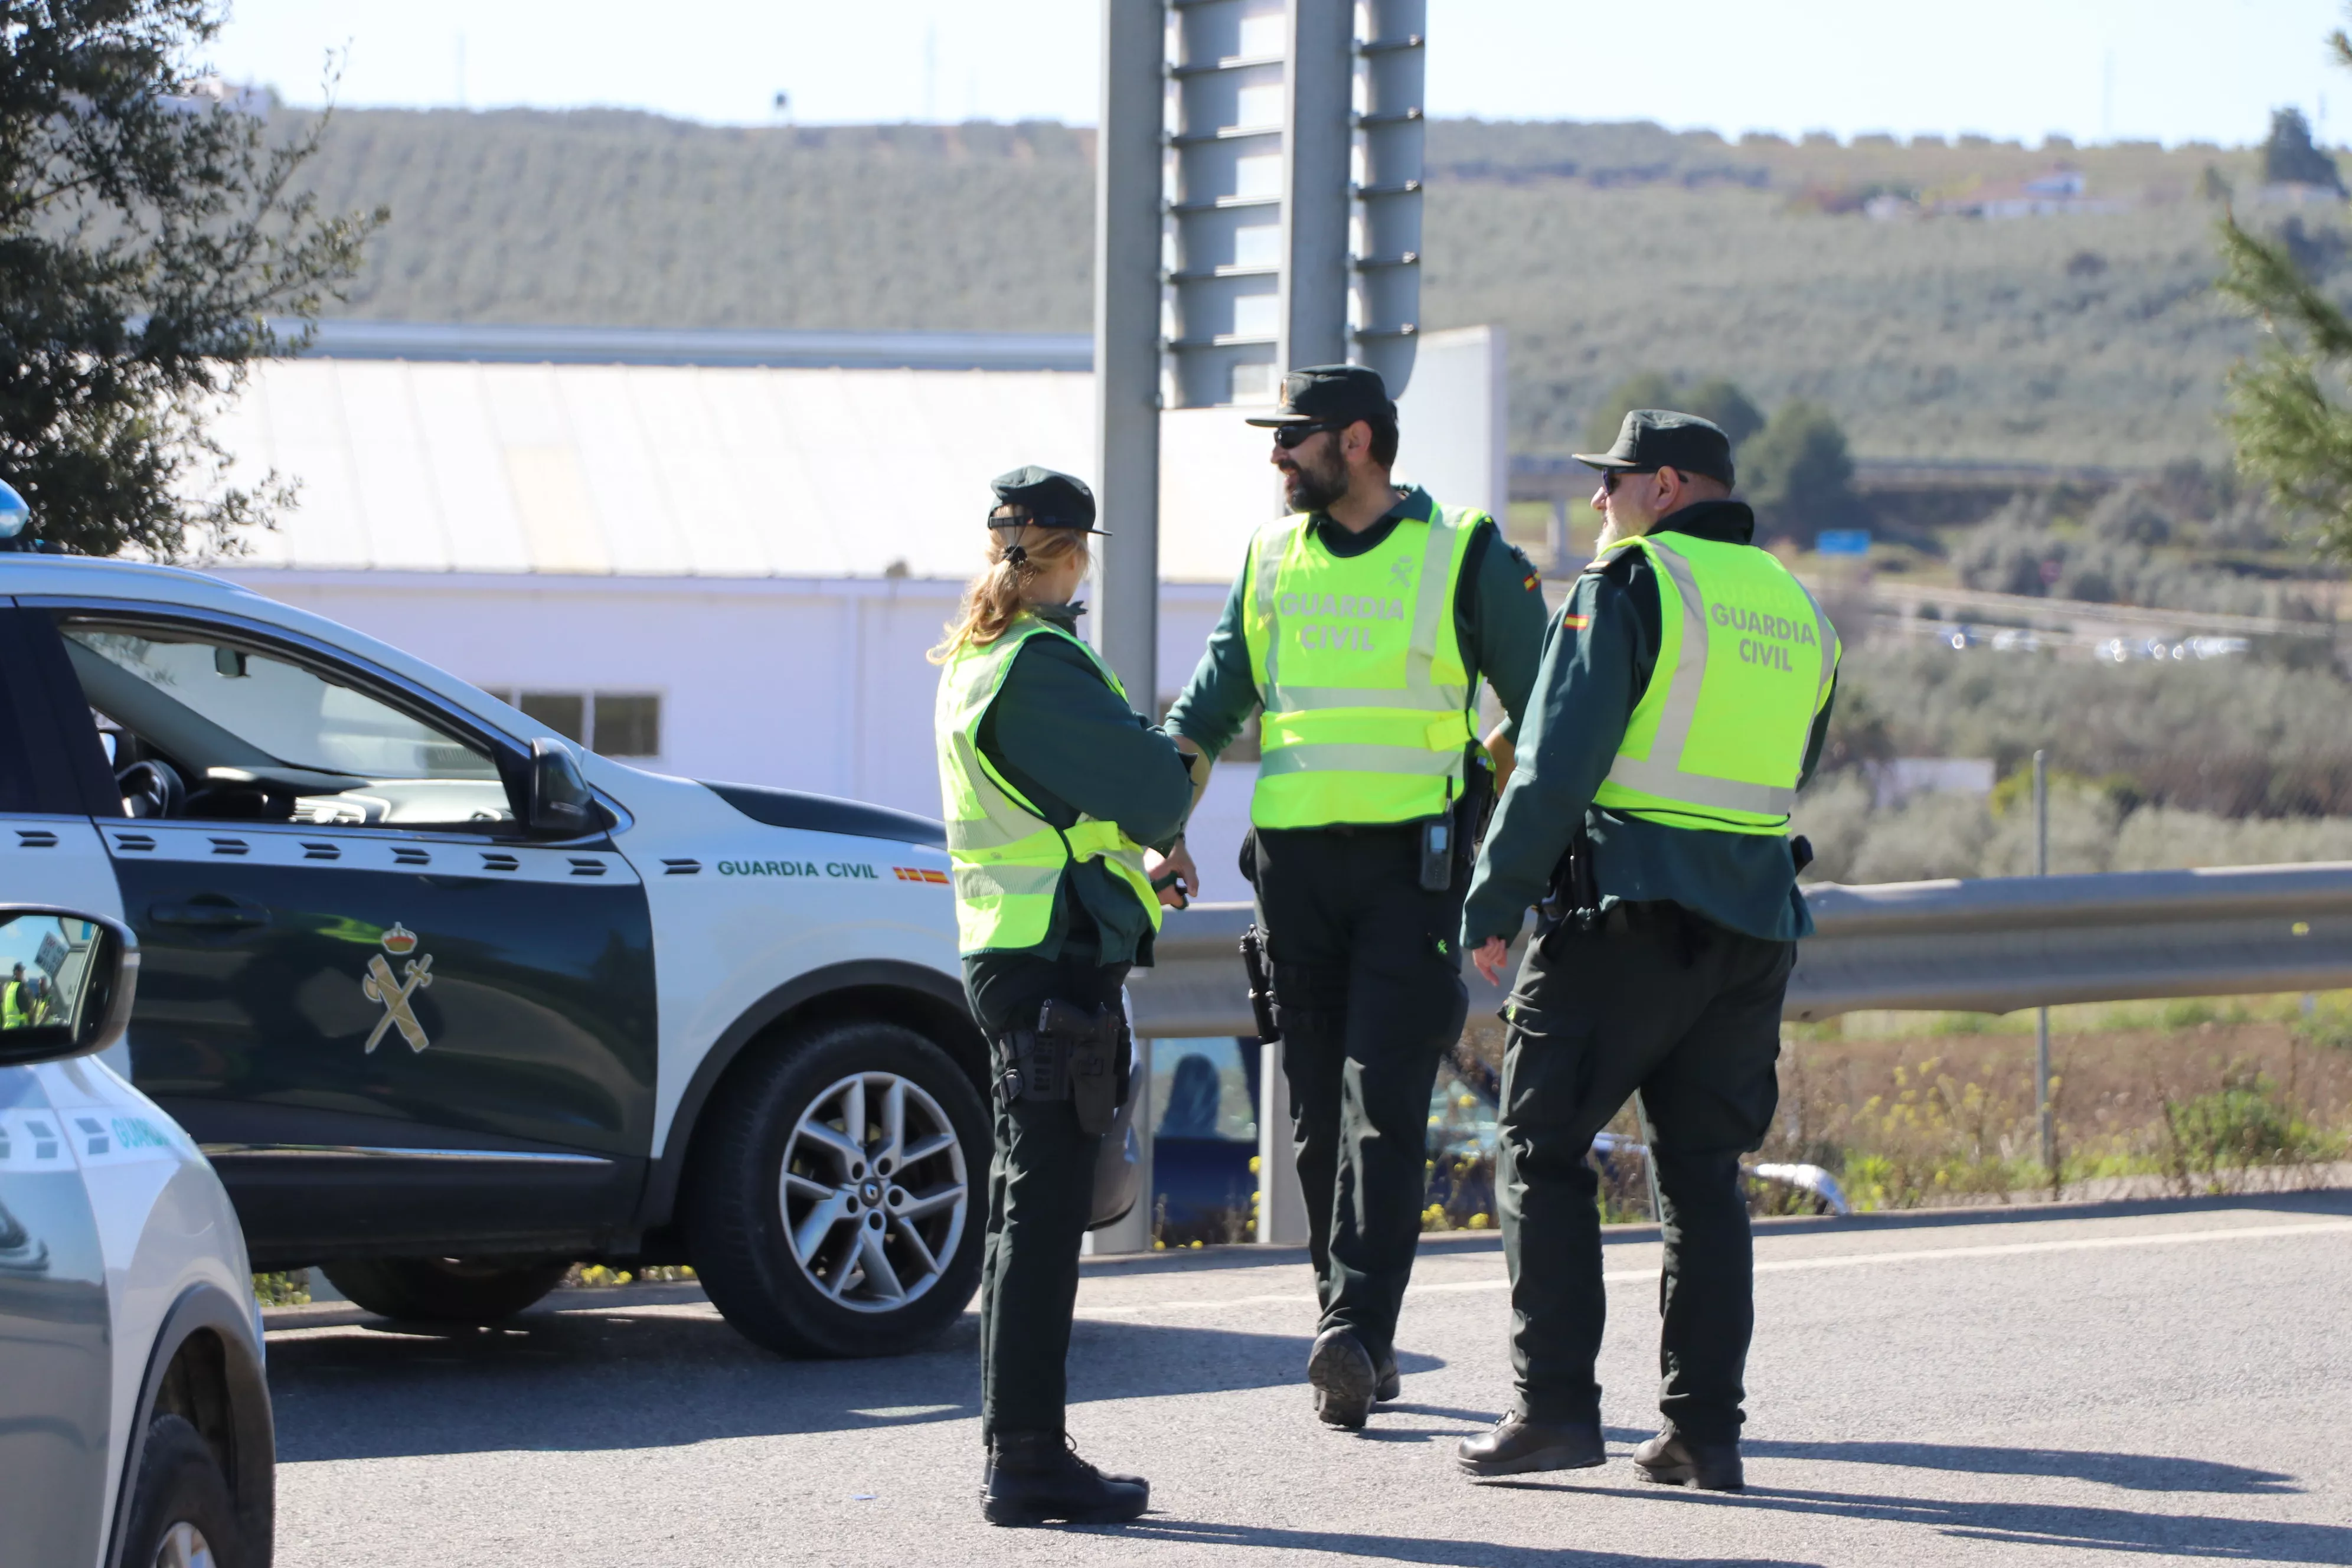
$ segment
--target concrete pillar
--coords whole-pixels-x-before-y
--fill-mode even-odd
[[[1256,1238],[1259,1243],[1299,1245],[1308,1240],[1307,1220],[1295,1163],[1287,1081],[1282,1068],[1279,1044],[1261,1045],[1262,1063],[1260,1073],[1258,1206]]]

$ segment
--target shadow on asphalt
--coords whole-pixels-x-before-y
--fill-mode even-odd
[[[1750,1487],[1744,1494],[1696,1494],[1677,1489],[1580,1488],[1577,1490],[1668,1499],[1699,1506],[1758,1509],[1927,1526],[1951,1537],[1996,1542],[2275,1563],[2345,1564],[2352,1562],[2352,1528],[2064,1505],[1969,1501]]]
[[[928,1351],[901,1357],[859,1361],[786,1361],[756,1348],[714,1314],[581,1309],[566,1301],[567,1311],[531,1311],[498,1327],[457,1329],[338,1315],[305,1334],[273,1338],[268,1352],[280,1463],[508,1450],[582,1451],[672,1446],[727,1437],[855,1431],[977,1415],[979,1404],[977,1317],[968,1314]],[[1075,1327],[1070,1363],[1070,1403],[1280,1386],[1301,1382],[1309,1337],[1080,1320]],[[1444,1362],[1407,1352],[1399,1356],[1402,1372],[1427,1372]]]
[[[1743,1437],[1739,1447],[1745,1458],[1777,1458],[1906,1467],[1955,1473],[2056,1477],[2094,1481],[2143,1491],[2295,1495],[2305,1492],[2294,1477],[2272,1471],[2198,1459],[2112,1452],[1898,1442],[1800,1442]],[[1652,1436],[1652,1429],[1611,1427],[1604,1430],[1609,1439],[1636,1446]]]
[[[1118,1529],[1116,1534],[1230,1550],[1256,1549],[1345,1554],[1360,1559],[1433,1565],[1437,1568],[1638,1568],[1645,1564],[1688,1563],[1691,1559],[1583,1552],[1557,1546],[1524,1547],[1478,1542],[1293,1530],[1186,1521],[1150,1515]],[[1709,1568],[1820,1568],[1793,1559],[1707,1559]]]
[[[1762,1510],[1924,1526],[1955,1538],[1998,1542],[2273,1563],[2352,1564],[2352,1528],[2067,1505],[1926,1499],[1749,1486],[1743,1494],[1707,1493],[1651,1484],[1634,1488],[1517,1478],[1481,1483],[1496,1489],[1544,1490],[1665,1500],[1695,1507]],[[2065,1458],[2113,1460],[2121,1465],[2176,1466],[2189,1462],[2116,1455],[2077,1455]],[[1959,1449],[1946,1452],[2005,1454],[2041,1458],[2047,1451]],[[2078,1474],[2076,1470],[2026,1470],[2004,1467],[1999,1473]],[[1764,1451],[1743,1442],[1743,1453]]]
[[[1981,1447],[1899,1442],[1801,1442],[1743,1440],[1743,1455],[1909,1467],[1959,1473],[2071,1478],[2144,1491],[2245,1494],[2299,1494],[2305,1490],[2292,1477],[2271,1471],[2197,1459],[2091,1451]]]

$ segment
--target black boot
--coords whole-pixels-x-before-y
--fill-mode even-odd
[[[1375,1358],[1375,1390],[1371,1399],[1374,1404],[1389,1403],[1399,1398],[1402,1391],[1401,1380],[1392,1347]]]
[[[1744,1471],[1737,1442],[1707,1443],[1689,1439],[1669,1423],[1655,1436],[1635,1449],[1634,1461],[1645,1479],[1662,1484],[1689,1485],[1701,1489],[1722,1491],[1744,1490]]]
[[[983,1516],[996,1525],[1035,1525],[1056,1521],[1080,1525],[1129,1521],[1146,1512],[1149,1505],[1149,1484],[1141,1477],[1108,1476],[1080,1458],[1065,1435],[999,1432],[990,1448],[983,1493]]]
[[[1458,1468],[1474,1476],[1490,1477],[1597,1467],[1606,1462],[1605,1440],[1599,1421],[1557,1423],[1535,1421],[1515,1413],[1505,1416],[1491,1432],[1461,1440],[1457,1448]]]
[[[1315,1395],[1316,1414],[1325,1424],[1349,1429],[1363,1427],[1376,1392],[1377,1376],[1372,1360],[1355,1333],[1345,1328],[1333,1328],[1319,1334],[1312,1345],[1307,1375]]]

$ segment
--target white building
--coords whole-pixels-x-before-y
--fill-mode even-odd
[[[311,356],[263,364],[216,432],[247,479],[270,469],[300,482],[299,502],[281,527],[215,570],[260,592],[362,628],[506,696],[599,750],[667,772],[824,792],[939,815],[930,729],[935,672],[925,659],[981,557],[992,475],[1033,461],[1092,478],[1093,395],[1087,338],[957,334],[863,335],[341,325],[331,326]],[[1171,412],[1162,424],[1160,685],[1164,703],[1189,678],[1254,530],[1278,510],[1265,435],[1223,409]],[[1447,502],[1501,511],[1507,489],[1501,334],[1475,328],[1426,335],[1402,408],[1400,468]],[[1222,770],[1192,835],[1210,898],[1246,897],[1233,867],[1248,795],[1247,763]]]

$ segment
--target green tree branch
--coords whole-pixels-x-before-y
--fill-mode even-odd
[[[205,432],[209,415],[241,386],[249,363],[288,348],[270,319],[295,319],[294,347],[357,272],[365,243],[388,214],[324,215],[295,179],[319,146],[328,117],[301,117],[290,137],[231,97],[194,62],[226,15],[221,0],[34,0],[0,9],[0,472],[32,502],[37,535],[65,548],[104,555],[129,549],[162,558],[234,552],[244,531],[267,525],[292,493],[274,474],[243,489],[223,482],[229,458]]]
[[[2240,471],[2265,484],[2273,499],[2304,523],[2316,552],[2325,559],[2352,563],[2352,410],[2344,398],[2352,379],[2352,320],[2298,264],[2284,240],[2259,237],[2226,210],[2216,229],[2221,272],[2214,287],[2226,301],[2261,321],[2266,337],[2259,354],[2234,365],[2228,374],[2224,426],[2235,447]],[[2352,68],[2352,36],[2338,28],[2326,41],[2335,62]]]

